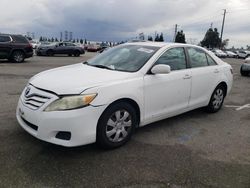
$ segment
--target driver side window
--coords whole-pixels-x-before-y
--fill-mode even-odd
[[[173,48],[168,50],[156,61],[155,65],[160,64],[170,65],[171,71],[178,70],[186,69],[186,58],[184,50],[184,48],[179,47],[177,48]]]

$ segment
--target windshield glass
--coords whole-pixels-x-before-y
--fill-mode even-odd
[[[123,45],[113,48],[110,49],[87,62],[88,65],[95,66],[101,68],[105,68],[105,67],[112,70],[124,71],[129,72],[135,72],[139,70],[159,48],[159,47],[146,46],[138,45]]]

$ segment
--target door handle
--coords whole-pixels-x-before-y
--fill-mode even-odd
[[[219,73],[219,71],[220,70],[216,69],[215,68],[214,73]]]
[[[187,74],[182,78],[185,79],[189,79],[193,76]]]

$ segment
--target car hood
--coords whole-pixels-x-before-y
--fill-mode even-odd
[[[38,88],[46,90],[51,91],[59,95],[76,94],[80,94],[86,89],[104,85],[105,84],[109,84],[117,81],[122,80],[133,77],[133,73],[109,70],[90,66],[80,63],[78,64],[57,68],[42,72],[36,75],[30,79],[29,83]]]

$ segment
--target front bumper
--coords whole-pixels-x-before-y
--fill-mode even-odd
[[[38,47],[35,51],[36,55],[46,55],[47,49],[39,49]]]
[[[24,104],[20,97],[18,104],[16,112],[16,117],[18,121],[22,128],[35,137],[41,140],[55,144],[70,147],[83,145],[93,143],[96,141],[96,129],[99,117],[100,117],[106,106],[101,106],[97,107],[89,106],[79,109],[73,110],[63,111],[45,112],[43,111],[44,107],[36,110],[31,109]],[[58,132],[66,132],[71,134],[70,139],[68,140],[57,138]]]

